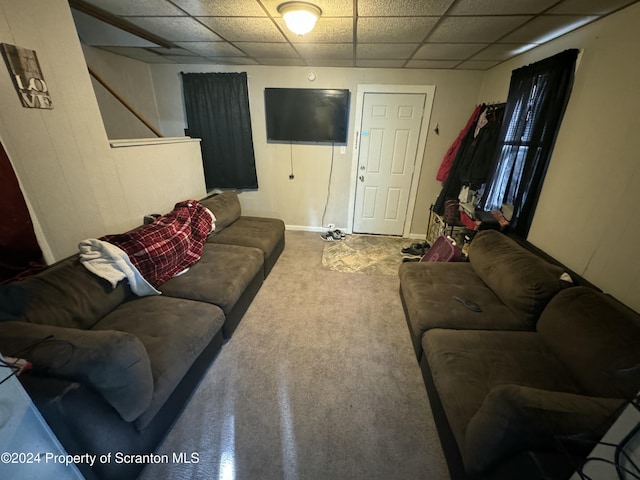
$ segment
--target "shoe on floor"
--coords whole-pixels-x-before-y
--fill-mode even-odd
[[[426,250],[427,249],[420,248],[416,248],[412,246],[401,249],[403,254],[413,255],[417,255],[421,256],[425,254]]]
[[[320,235],[323,240],[326,241],[338,241],[342,240],[341,234],[337,234],[333,231],[329,231],[324,234]]]
[[[427,241],[422,241],[424,242],[414,243],[409,246],[402,249],[402,253],[407,254],[417,255],[418,254],[423,255],[430,246]]]

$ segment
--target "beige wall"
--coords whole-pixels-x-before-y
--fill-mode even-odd
[[[506,99],[511,71],[520,66],[534,62],[568,48],[582,49],[571,98],[557,140],[529,236],[530,241],[636,310],[640,311],[640,261],[636,253],[640,231],[640,223],[635,211],[640,184],[640,96],[637,89],[640,84],[640,65],[635,59],[634,46],[640,44],[640,3],[508,62],[487,73],[481,95],[486,98]]]
[[[429,205],[437,198],[441,184],[435,180],[435,175],[445,152],[470,115],[479,96],[483,72],[467,71],[370,69],[250,66],[234,67],[195,65],[152,65],[151,70],[157,98],[162,131],[168,135],[180,135],[185,127],[185,122],[180,72],[216,72],[247,71],[255,153],[259,187],[258,191],[244,192],[240,195],[244,211],[256,215],[270,215],[282,218],[290,228],[320,229],[330,223],[347,229],[349,194],[352,178],[352,153],[357,85],[362,84],[435,85],[436,89],[411,232],[421,238],[425,236]],[[348,145],[345,154],[340,154],[340,148],[335,146],[333,170],[329,186],[332,153],[330,145],[297,145],[267,144],[263,92],[266,87],[333,88],[345,88],[351,90],[351,107]],[[317,71],[317,81],[307,81],[307,73],[311,70]],[[291,155],[293,159],[295,179],[290,181]],[[433,126],[438,123],[440,135],[433,133]]]
[[[155,128],[159,129],[159,118],[148,64],[102,50],[83,45],[83,52],[87,64],[99,75],[140,114]],[[108,138],[113,139],[156,137],[156,135],[139,120],[127,109],[102,85],[92,75],[91,79]]]
[[[31,211],[38,239],[48,262],[52,262],[76,252],[78,242],[84,238],[119,232],[141,224],[141,205],[152,211],[164,211],[186,196],[198,198],[204,194],[202,168],[199,163],[197,143],[186,143],[184,149],[176,148],[168,152],[172,157],[163,157],[165,149],[152,151],[143,146],[113,149],[109,145],[78,38],[72,20],[68,4],[65,0],[0,0],[0,41],[36,51],[54,106],[53,110],[24,109],[17,96],[8,71],[0,72],[0,137],[11,160]],[[181,179],[186,183],[178,185],[174,182],[160,183],[153,180],[156,176]],[[179,175],[180,167],[186,162],[191,171],[189,175]],[[131,178],[131,171],[139,173],[135,178]]]
[[[634,249],[640,228],[634,214],[634,193],[640,189],[637,154],[640,150],[638,128],[640,69],[629,47],[640,43],[640,5],[636,5],[486,72],[316,68],[318,79],[311,85],[306,79],[307,67],[259,67],[233,68],[181,65],[154,65],[149,67],[156,96],[161,129],[167,136],[182,135],[185,124],[179,71],[248,71],[255,148],[260,189],[240,195],[246,213],[282,217],[291,227],[320,228],[328,191],[330,196],[323,222],[345,227],[351,171],[352,135],[345,155],[336,148],[331,184],[329,180],[331,147],[271,145],[266,143],[262,94],[264,87],[277,86],[349,88],[354,96],[358,84],[399,84],[436,85],[436,90],[412,230],[416,236],[425,234],[428,205],[434,201],[441,187],[434,178],[442,156],[478,102],[506,99],[511,70],[569,48],[583,49],[573,92],[557,142],[530,235],[531,241],[638,311],[640,268]],[[54,102],[54,110],[34,110],[21,107],[8,74],[0,76],[0,137],[12,161],[31,210],[41,245],[50,261],[73,253],[80,239],[137,226],[143,213],[167,211],[175,201],[205,194],[195,143],[170,148],[148,147],[110,148],[67,3],[63,0],[0,0],[0,41],[36,50]],[[150,82],[144,65],[119,79],[123,81]],[[93,51],[88,54],[101,65],[121,65],[121,61]],[[296,178],[288,180],[292,153]],[[440,136],[432,131],[437,122]]]

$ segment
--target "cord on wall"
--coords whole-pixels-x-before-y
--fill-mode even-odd
[[[295,178],[293,170],[293,160],[292,147],[292,143],[290,140],[290,170],[289,179],[292,180]]]
[[[323,227],[325,225],[324,221],[327,210],[330,194],[332,175],[334,163],[334,155],[335,145],[332,141],[331,150],[331,159],[329,177],[327,190],[327,194],[324,208],[321,221]]]

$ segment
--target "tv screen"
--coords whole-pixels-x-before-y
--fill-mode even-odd
[[[347,143],[347,137],[350,91],[341,89],[309,89],[287,88],[264,88],[267,140],[274,141],[322,142]]]

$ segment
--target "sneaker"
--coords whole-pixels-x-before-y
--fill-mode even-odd
[[[337,235],[332,231],[328,231],[327,233],[320,235],[323,240],[326,241],[339,241],[342,239],[339,234]]]
[[[403,263],[410,262],[418,262],[420,261],[422,257],[414,256],[404,256],[402,260]]]
[[[402,249],[402,253],[411,254],[424,254],[426,251],[430,246],[425,240],[424,242],[414,243],[409,246]]]

